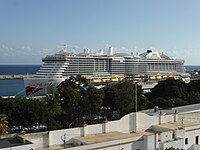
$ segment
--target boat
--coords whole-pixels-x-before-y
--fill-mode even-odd
[[[143,77],[154,78],[157,80],[166,77],[171,77],[177,76],[187,78],[190,76],[185,72],[184,64],[184,60],[173,58],[166,55],[152,50],[147,50],[145,53],[133,55],[133,53],[129,54],[125,53],[114,53],[112,47],[109,47],[107,55],[106,53],[105,55],[102,48],[96,53],[92,53],[90,49],[84,49],[82,53],[77,54],[70,52],[65,48],[64,48],[57,53],[52,55],[48,55],[42,59],[43,63],[41,67],[34,76],[24,78],[25,87],[27,96],[39,96],[47,94],[51,92],[57,88],[61,82],[67,79],[71,76],[75,76],[80,75],[85,77],[91,80],[100,82],[101,81],[114,81],[114,80],[118,81],[124,78],[139,78]]]

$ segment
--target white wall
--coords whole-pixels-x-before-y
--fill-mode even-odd
[[[161,115],[161,123],[174,122],[174,115]]]
[[[174,131],[175,135],[176,140],[178,138],[185,138],[185,130],[183,129],[178,129]]]
[[[156,146],[155,143],[155,136],[157,135],[151,134],[153,135],[145,136],[144,135],[143,149],[146,150],[154,150]]]
[[[161,142],[172,141],[173,139],[173,131],[168,131],[160,133],[160,140]]]
[[[98,134],[103,132],[102,129],[102,125],[104,124],[96,124],[94,125],[89,125],[85,127],[85,129],[87,132],[85,135],[93,133],[94,134]]]
[[[34,133],[26,134],[22,135],[22,134],[18,136],[20,137],[27,140],[32,142],[33,144],[34,142],[35,148],[40,147],[47,147],[49,144],[49,132],[37,132],[39,133]]]
[[[107,126],[106,127],[108,132],[118,131],[120,128],[120,124],[118,123],[118,119],[117,121],[111,121],[107,122]]]
[[[138,119],[138,129],[139,131],[148,129],[153,125],[157,125],[158,123],[158,116],[152,116],[142,113],[138,113],[138,117],[137,115]]]
[[[160,143],[160,149],[166,150],[164,149],[172,147],[176,148],[180,148],[178,149],[184,148],[184,139],[178,139],[180,140],[169,141],[164,143]]]
[[[80,128],[76,128],[66,129],[60,130],[50,131],[49,134],[49,145],[59,145],[63,144],[63,142],[61,138],[64,138],[64,133],[66,136],[66,141],[68,141],[72,138],[77,136],[81,136],[81,126]]]
[[[103,133],[104,131],[109,132],[117,131],[125,133],[128,133],[134,131],[136,127],[135,124],[135,113],[132,113],[125,116],[119,120],[113,121],[109,121],[105,124],[88,125],[85,127],[76,128],[60,130],[50,131],[49,134],[49,145],[56,145],[63,144],[63,140],[62,142],[61,137],[63,138],[64,134],[66,134],[66,141],[68,141],[72,138],[77,136],[81,136],[82,134],[86,135],[90,134],[94,134]],[[153,125],[158,124],[158,117],[156,116],[150,116],[146,114],[142,113],[137,113],[138,123],[138,130],[145,130],[149,128]]]
[[[195,144],[195,140],[196,136],[199,136],[199,146],[200,144],[200,130],[194,130],[190,131],[186,131],[185,136],[185,138],[188,138],[188,144],[186,144],[184,148],[187,149],[188,149],[194,145]]]
[[[181,121],[183,117],[183,120],[194,121],[200,121],[200,112],[187,112],[185,113],[179,113],[178,116],[178,120]]]

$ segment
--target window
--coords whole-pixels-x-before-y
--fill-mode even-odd
[[[195,143],[198,144],[199,144],[199,136],[196,136],[196,138]]]
[[[185,145],[188,144],[188,138],[185,138]]]

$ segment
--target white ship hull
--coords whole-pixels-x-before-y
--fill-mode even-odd
[[[57,88],[60,83],[66,79],[67,78],[26,78],[24,79],[26,94],[28,96],[42,96],[46,94],[52,94],[52,92],[54,92]]]

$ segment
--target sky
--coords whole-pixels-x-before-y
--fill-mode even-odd
[[[7,64],[42,64],[41,59],[48,54],[52,54],[58,52],[66,44],[69,51],[78,52],[85,48],[90,48],[94,53],[101,49],[107,50],[108,46],[112,46],[115,52],[140,53],[145,52],[148,48],[159,52],[163,52],[169,56],[185,60],[185,65],[200,65],[200,8],[200,0],[0,0],[0,65]]]

